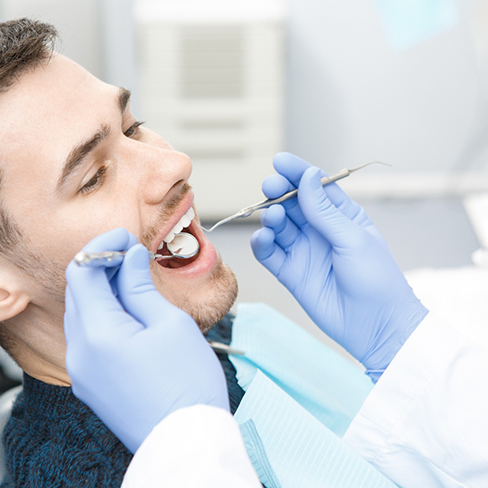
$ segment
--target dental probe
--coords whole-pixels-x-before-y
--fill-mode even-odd
[[[156,254],[148,250],[148,255],[149,259],[154,260],[171,259],[175,258],[188,259],[196,255],[199,250],[199,244],[197,240],[193,235],[186,233],[181,233],[176,235],[173,241],[177,239],[178,249],[170,243],[166,245],[171,254],[169,255]],[[80,252],[75,255],[74,260],[78,266],[92,267],[107,266],[111,265],[115,266],[121,263],[127,251],[106,251],[101,253],[89,252]]]
[[[299,190],[295,189],[286,193],[279,198],[271,199],[267,199],[263,201],[242,209],[236,213],[218,222],[209,229],[199,225],[205,232],[211,232],[220,226],[239,218],[246,218],[253,214],[254,212],[268,208],[272,205],[282,203],[297,196]],[[391,166],[390,164],[378,161],[372,161],[358,167],[350,169],[344,169],[335,175],[330,177],[323,177],[321,181],[322,187],[342,179],[348,176],[352,173],[372,164],[381,164],[387,166]]]
[[[80,252],[75,255],[74,260],[78,266],[95,267],[104,266],[108,264],[113,264],[121,262],[127,251],[118,252],[120,251],[106,251],[101,253],[89,252]],[[153,260],[166,259],[171,259],[175,257],[180,257],[182,256],[170,255],[164,256],[160,254],[155,254],[148,250],[149,259]]]
[[[244,355],[244,351],[239,350],[231,347],[225,344],[213,341],[208,341],[208,343],[215,352],[220,353],[224,353],[234,355]]]

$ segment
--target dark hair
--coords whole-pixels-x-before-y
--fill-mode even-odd
[[[43,62],[51,57],[57,38],[57,31],[53,25],[30,19],[24,18],[0,23],[0,92],[6,91],[22,73],[35,68]]]

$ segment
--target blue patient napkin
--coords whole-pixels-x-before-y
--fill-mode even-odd
[[[245,356],[229,356],[236,369],[238,382],[246,392],[235,414],[251,461],[262,483],[268,488],[391,488],[396,486],[356,453],[340,439],[372,388],[371,382],[359,369],[285,317],[265,304],[244,304],[239,306],[233,326],[231,347],[245,351]]]
[[[262,373],[258,370],[235,415],[236,420],[240,426],[244,442],[251,461],[262,483],[269,488],[395,488],[394,484],[356,453],[352,449]]]
[[[258,368],[277,385],[337,435],[342,436],[359,410],[373,386],[369,378],[357,367],[311,335],[292,321],[267,305],[258,303],[239,304],[233,325],[231,346],[245,352],[245,356],[228,356],[236,369],[238,383],[246,392]]]

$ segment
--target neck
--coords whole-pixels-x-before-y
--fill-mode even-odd
[[[71,382],[65,367],[66,345],[63,322],[64,304],[51,313],[32,305],[17,316],[4,323],[8,333],[12,338],[12,350],[9,351],[21,368],[32,377],[46,383],[62,386],[70,386]]]

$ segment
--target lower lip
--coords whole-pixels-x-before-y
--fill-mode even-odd
[[[214,247],[204,234],[196,222],[196,217],[188,228],[198,241],[200,247],[198,257],[193,261],[187,265],[176,268],[168,268],[158,265],[164,272],[187,276],[194,278],[204,275],[213,269],[217,261],[217,253]]]

